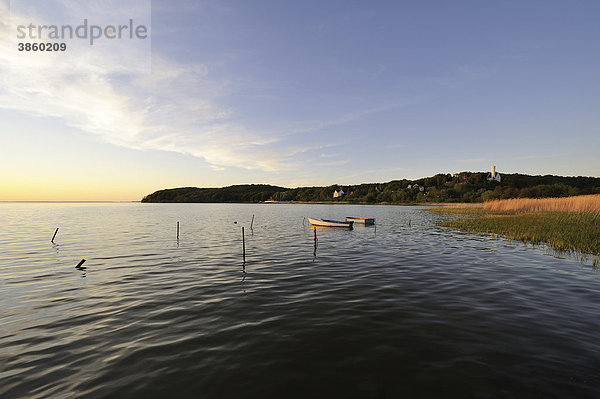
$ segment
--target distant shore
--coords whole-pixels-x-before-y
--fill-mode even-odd
[[[600,178],[593,177],[544,176],[533,176],[521,174],[503,174],[501,181],[489,177],[487,172],[461,172],[453,174],[438,174],[434,176],[413,180],[402,179],[381,183],[369,183],[289,188],[264,184],[241,184],[223,187],[182,187],[162,189],[142,197],[142,202],[157,203],[165,202],[202,203],[254,203],[271,201],[275,203],[333,203],[356,204],[433,205],[443,203],[481,203],[495,199],[512,198],[525,198],[560,197],[587,194],[600,194]]]

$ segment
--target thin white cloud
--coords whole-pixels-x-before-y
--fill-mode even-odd
[[[550,158],[555,156],[556,155],[551,155],[547,154],[549,155],[527,155],[515,157],[512,159],[517,160],[530,160],[546,158]]]
[[[406,169],[402,167],[390,167],[388,168],[381,168],[364,170],[360,172],[356,173],[349,174],[343,175],[338,178],[338,181],[352,181],[358,178],[366,182],[373,178],[377,179],[384,175],[388,175],[393,176],[396,174],[402,173]]]
[[[485,162],[488,159],[484,158],[473,158],[471,159],[467,159],[457,160],[458,163],[463,163],[468,164]]]
[[[76,58],[68,53],[22,53],[14,51],[6,41],[0,44],[0,75],[5,76],[0,87],[0,107],[36,115],[60,118],[67,125],[95,135],[110,143],[131,148],[173,151],[204,158],[208,163],[217,167],[230,166],[252,169],[274,170],[287,169],[286,160],[293,155],[306,151],[305,147],[274,148],[278,138],[270,134],[254,132],[231,120],[232,111],[218,104],[218,99],[228,91],[228,83],[210,80],[210,69],[204,64],[177,64],[154,54],[151,74],[140,74],[133,70],[98,68],[98,60],[102,59],[118,66],[124,63],[118,59],[123,54],[114,54],[111,48],[92,46],[85,50],[80,48]],[[12,25],[31,20],[13,12],[11,16]],[[3,25],[8,25],[9,10],[4,2],[2,8]],[[144,62],[140,53],[138,62]]]
[[[316,164],[317,166],[322,167],[337,167],[345,165],[349,163],[350,161],[347,159],[343,160],[341,160],[326,162],[321,162]]]
[[[281,140],[290,133],[252,131],[233,119],[233,111],[219,104],[220,100],[231,91],[229,82],[211,79],[210,67],[204,64],[178,64],[153,53],[151,74],[140,73],[135,64],[145,62],[145,53],[127,54],[127,64],[122,61],[125,54],[103,46],[78,47],[77,57],[70,53],[24,53],[15,51],[9,42],[1,42],[0,47],[0,74],[6,78],[0,84],[0,108],[15,110],[38,116],[60,118],[65,124],[96,136],[111,144],[136,149],[173,151],[202,158],[217,170],[228,167],[274,171],[289,170],[299,167],[291,159],[310,150],[321,149],[321,145],[286,145]],[[31,21],[31,16],[18,15],[13,8],[10,22],[12,26]],[[9,26],[9,11],[6,4],[2,3],[2,25]],[[308,130],[313,131],[332,122],[315,124]],[[339,123],[355,119],[344,117]],[[84,10],[78,10],[78,15],[85,15]],[[134,65],[130,70],[126,69],[129,63]],[[98,62],[103,61],[103,66],[99,68]]]
[[[293,135],[301,133],[306,133],[318,131],[328,127],[341,125],[360,120],[368,116],[387,111],[392,109],[406,107],[420,103],[426,100],[428,96],[422,95],[424,96],[416,96],[412,98],[390,104],[374,107],[357,111],[350,112],[343,115],[328,119],[317,121],[302,122],[302,123],[288,131],[287,131],[286,135]]]
[[[152,54],[151,74],[144,66],[149,57],[144,48],[134,48],[130,54],[127,48],[102,45],[76,47],[79,52],[49,53],[19,53],[7,41],[0,43],[0,76],[5,77],[0,82],[0,108],[15,110],[34,115],[59,118],[68,126],[77,128],[111,144],[135,149],[171,151],[200,157],[217,170],[227,167],[273,171],[298,170],[303,163],[300,158],[307,153],[329,146],[322,140],[292,140],[291,137],[319,131],[328,127],[346,124],[377,113],[425,101],[429,96],[421,96],[347,113],[327,119],[289,123],[276,130],[264,130],[250,129],[236,119],[235,111],[222,104],[234,89],[229,81],[215,79],[210,65],[199,63],[179,63],[165,58],[156,53]],[[106,9],[93,2],[54,0],[56,4],[68,10],[68,18],[76,20],[82,15],[90,15]],[[6,27],[29,22],[34,17],[9,10],[6,2],[1,2],[1,23]],[[319,166],[340,166],[342,161],[333,160],[331,164],[324,164]],[[106,13],[101,15],[102,20],[110,21],[112,16]],[[125,16],[128,10],[122,7],[119,12]],[[312,144],[293,144],[294,141]],[[40,19],[35,19],[37,23],[45,23]]]

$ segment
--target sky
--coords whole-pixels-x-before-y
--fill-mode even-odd
[[[487,171],[494,164],[500,173],[513,173],[600,176],[600,1],[253,1],[48,0],[0,0],[0,201],[131,201],[160,189],[185,186],[220,187],[235,184],[264,183],[289,187],[380,182],[464,171]],[[55,40],[67,43],[67,51],[51,53],[19,52],[16,25],[23,24],[81,24],[84,18],[103,26],[131,19],[149,28],[145,40],[99,40],[92,45],[83,39]]]

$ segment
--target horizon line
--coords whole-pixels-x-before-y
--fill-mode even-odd
[[[141,200],[0,200],[0,203],[130,203],[141,202]]]

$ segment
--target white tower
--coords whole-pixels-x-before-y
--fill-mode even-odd
[[[488,174],[488,181],[497,180],[495,181],[501,182],[501,175],[495,171],[495,165],[492,165],[491,168],[491,174]]]

